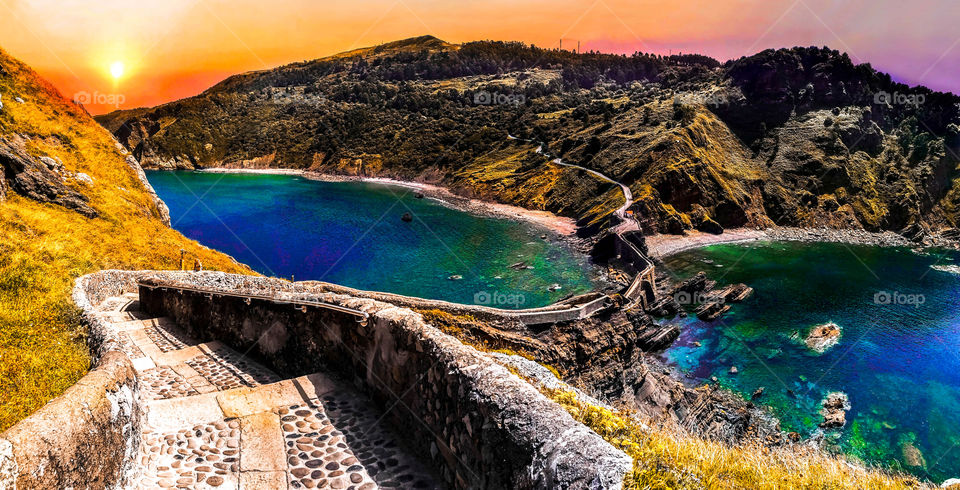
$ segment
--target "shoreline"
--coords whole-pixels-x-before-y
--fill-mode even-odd
[[[842,243],[856,245],[887,247],[903,247],[915,249],[920,245],[890,231],[877,233],[860,230],[841,230],[821,228],[800,228],[784,227],[782,228],[769,228],[762,230],[743,228],[729,229],[718,235],[695,231],[683,236],[659,234],[645,237],[651,258],[662,259],[687,251],[713,245],[746,243],[762,241],[824,243]]]
[[[556,215],[548,211],[531,210],[517,206],[461,196],[447,188],[432,184],[381,177],[366,177],[339,175],[295,169],[282,169],[266,168],[262,169],[244,168],[229,168],[218,167],[193,170],[198,172],[210,173],[262,174],[299,176],[307,179],[325,182],[363,182],[401,187],[417,190],[427,197],[454,209],[482,216],[508,219],[522,221],[547,230],[565,239],[575,239],[576,223],[574,219]]]

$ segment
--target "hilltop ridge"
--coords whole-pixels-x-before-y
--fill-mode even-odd
[[[114,112],[96,118],[150,168],[248,167],[259,166],[306,169],[328,173],[390,177],[436,183],[465,194],[556,212],[590,224],[615,209],[604,189],[576,171],[555,168],[528,143],[506,138],[510,135],[544,142],[552,155],[601,172],[629,185],[637,198],[632,210],[643,218],[646,232],[681,233],[690,230],[720,232],[723,228],[789,226],[895,231],[919,242],[957,234],[960,190],[956,185],[959,141],[958,96],[900,84],[866,64],[855,65],[846,54],[824,47],[776,49],[724,63],[701,55],[662,56],[639,53],[629,56],[544,49],[515,42],[483,41],[451,45],[431,37],[420,37],[230,78],[197,96],[153,108]],[[550,181],[550,190],[524,183]],[[571,203],[565,196],[571,191],[581,195]]]

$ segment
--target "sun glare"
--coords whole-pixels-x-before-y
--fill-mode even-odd
[[[123,77],[125,71],[125,67],[123,62],[119,61],[114,61],[110,66],[110,72],[112,76],[116,81]]]

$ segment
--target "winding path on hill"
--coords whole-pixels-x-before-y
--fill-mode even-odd
[[[633,195],[629,187],[597,171],[578,165],[564,162],[560,157],[552,158],[551,163],[584,171],[602,180],[619,186],[622,191],[625,203],[613,212],[619,219],[619,223],[610,228],[611,232],[619,238],[618,244],[622,244],[630,251],[626,255],[618,245],[618,256],[631,255],[637,259],[632,264],[638,272],[622,295],[630,301],[628,307],[640,302],[645,306],[656,299],[656,287],[654,275],[654,264],[634,243],[624,237],[624,233],[633,231],[642,232],[639,222],[635,216],[628,216],[627,211],[633,204]],[[544,143],[532,140],[518,138],[508,134],[508,139],[522,141],[537,144],[536,152],[549,158],[553,156],[544,151]]]
[[[575,164],[564,162],[561,158],[557,157],[551,160],[551,163],[558,165],[582,170],[602,180],[619,186],[622,191],[625,201],[623,205],[614,212],[620,219],[621,222],[613,231],[621,233],[628,231],[640,231],[639,222],[634,218],[628,218],[626,212],[633,204],[633,199],[632,192],[628,186],[620,182],[616,181],[600,172]],[[543,143],[532,140],[519,138],[508,134],[508,139],[521,141],[538,144],[535,152],[549,158],[553,156],[545,152]]]

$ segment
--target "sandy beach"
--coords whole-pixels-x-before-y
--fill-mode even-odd
[[[208,168],[196,171],[212,173],[235,173],[289,175],[295,175],[314,180],[329,182],[364,182],[403,187],[416,190],[426,197],[456,209],[484,216],[512,219],[530,223],[562,236],[572,236],[576,230],[576,222],[571,218],[561,217],[547,211],[530,210],[521,207],[459,196],[446,188],[431,184],[376,177],[363,177],[336,175],[293,169],[276,169],[272,168],[256,169],[221,168]]]

